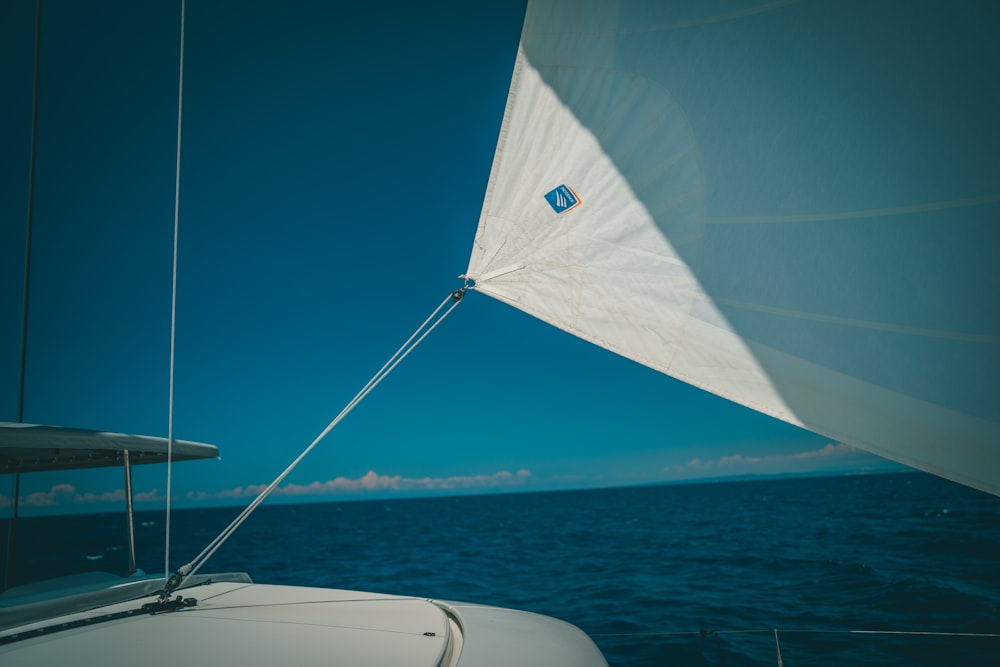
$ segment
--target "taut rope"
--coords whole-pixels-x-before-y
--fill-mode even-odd
[[[170,566],[170,501],[172,485],[172,459],[175,347],[178,247],[180,171],[181,163],[181,137],[184,63],[185,0],[181,0],[179,73],[176,155],[172,277],[169,373],[168,406],[168,431],[165,534],[165,559],[164,576],[169,578]]]
[[[194,575],[261,503],[287,476],[329,433],[352,410],[418,345],[425,339],[427,335],[443,321],[461,301],[467,288],[463,287],[451,293],[441,303],[396,352],[327,426],[240,514],[189,563],[180,567],[174,575],[170,577],[161,595],[161,601],[166,601],[173,591],[177,589],[186,577]],[[445,309],[450,301],[451,305]]]

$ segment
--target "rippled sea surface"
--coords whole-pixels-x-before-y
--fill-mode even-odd
[[[255,581],[366,590],[501,605],[552,615],[574,623],[592,636],[613,666],[680,665],[776,665],[779,649],[783,665],[1000,665],[1000,639],[967,634],[1000,634],[1000,499],[919,473],[849,477],[784,479],[525,494],[263,506],[213,558],[205,571],[246,571]],[[21,550],[48,551],[48,557],[18,564],[22,576],[94,569],[122,572],[125,567],[120,514],[23,519]],[[238,511],[232,508],[174,512],[172,545],[173,561],[188,562]],[[162,571],[162,515],[139,512],[136,524],[140,566],[149,572]],[[963,633],[967,636],[892,634],[888,632]],[[847,632],[876,629],[877,634]]]

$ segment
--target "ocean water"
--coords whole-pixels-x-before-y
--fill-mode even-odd
[[[591,635],[612,666],[683,665],[777,665],[779,649],[783,665],[1000,665],[1000,638],[929,634],[885,634],[889,632],[1000,634],[1000,499],[923,474],[908,474],[766,480],[558,492],[292,505],[264,505],[213,558],[204,571],[246,571],[257,581],[355,589],[486,603],[529,610],[569,620]],[[23,519],[19,550],[48,555],[16,563],[23,578],[91,569],[122,572],[126,566],[121,514]],[[171,541],[174,562],[187,562],[238,513],[234,508],[175,511]],[[139,565],[148,572],[162,571],[163,516],[141,511],[136,520]]]

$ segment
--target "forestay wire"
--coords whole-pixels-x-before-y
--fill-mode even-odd
[[[171,518],[170,504],[172,481],[172,460],[175,348],[178,248],[179,210],[181,154],[182,103],[183,95],[185,12],[185,0],[181,0],[179,66],[176,148],[174,215],[173,234],[173,249],[169,369],[168,409],[167,460],[165,537],[164,569],[165,577],[169,577],[170,557],[170,548]]]
[[[279,475],[215,538],[206,546],[200,554],[189,563],[179,568],[174,576],[170,578],[160,598],[165,599],[179,586],[183,579],[195,574],[263,501],[305,457],[312,449],[318,445],[343,418],[352,410],[418,345],[443,321],[463,299],[467,286],[450,293],[422,324],[414,332],[400,348],[312,442],[288,466],[283,472]],[[451,305],[445,310],[450,301]]]

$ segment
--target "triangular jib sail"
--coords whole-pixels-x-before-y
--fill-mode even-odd
[[[1000,11],[990,6],[984,15],[943,4],[913,12],[907,3],[743,2],[680,5],[654,2],[586,2],[530,1],[495,159],[467,274],[478,290],[610,350],[756,410],[906,464],[1000,495],[1000,317],[1000,124],[999,51],[991,46]]]

